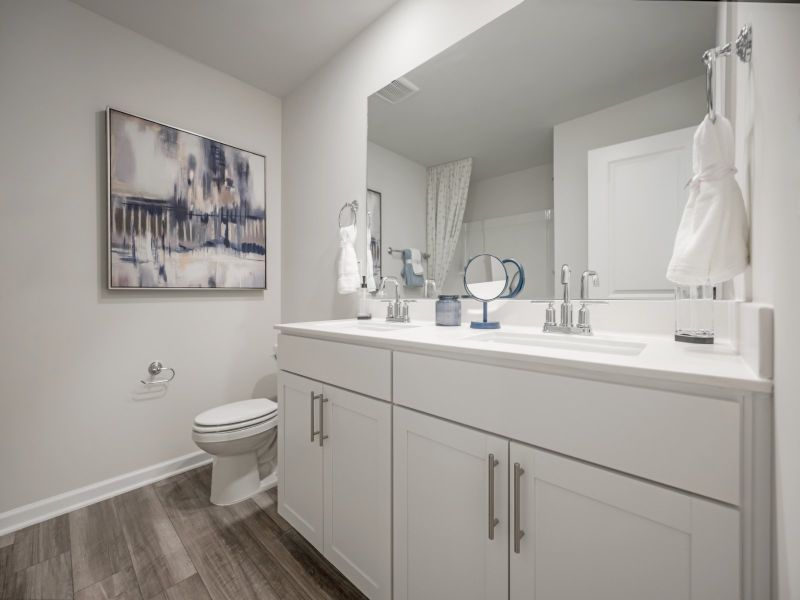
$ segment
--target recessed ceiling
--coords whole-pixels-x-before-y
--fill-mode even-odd
[[[404,76],[421,90],[399,104],[390,104],[372,95],[369,101],[369,140],[428,167],[468,156],[473,157],[473,181],[552,162],[552,126],[705,73],[700,54],[716,44],[716,4],[704,2],[605,0],[528,0]]]
[[[331,58],[336,52],[398,0],[72,0],[77,4],[164,45],[277,96],[285,96]]]

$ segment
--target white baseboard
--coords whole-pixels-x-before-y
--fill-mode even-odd
[[[212,462],[212,457],[205,452],[199,451],[164,462],[67,492],[7,511],[0,514],[0,536],[72,511],[106,499]]]

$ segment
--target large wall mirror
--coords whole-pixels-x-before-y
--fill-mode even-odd
[[[705,71],[700,55],[717,42],[717,7],[710,2],[555,1],[528,0],[416,69],[401,76],[369,98],[367,188],[380,197],[380,222],[372,215],[371,228],[379,228],[380,244],[376,258],[383,275],[403,275],[403,249],[419,249],[425,279],[435,280],[439,294],[463,294],[463,269],[471,257],[485,253],[516,260],[525,268],[526,286],[518,298],[551,298],[560,293],[560,264],[568,263],[577,279],[586,268],[599,272],[601,286],[592,290],[594,297],[655,299],[672,298],[673,288],[665,276],[675,234],[688,193],[685,186],[691,175],[691,135],[706,113]],[[404,286],[407,296],[423,296],[419,277]],[[362,242],[375,253],[374,233]]]

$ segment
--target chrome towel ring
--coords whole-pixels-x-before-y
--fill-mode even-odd
[[[357,213],[359,205],[358,200],[353,200],[355,201],[345,203],[339,212],[338,220],[339,228],[343,227],[342,221],[342,217],[346,210],[349,209],[351,213],[352,217],[352,221],[351,225],[355,225],[357,221]]]
[[[148,385],[165,384],[171,382],[174,378],[176,374],[175,369],[169,367],[165,367],[160,361],[154,361],[149,364],[147,369],[149,374],[152,376],[157,376],[165,370],[171,371],[171,375],[167,379],[151,380],[139,380],[143,384]]]
[[[702,59],[706,66],[706,90],[707,112],[708,116],[714,124],[716,121],[716,116],[713,93],[714,77],[714,68],[717,58],[725,56],[729,56],[735,52],[741,62],[750,62],[752,53],[752,29],[749,24],[742,27],[739,32],[737,38],[734,43],[728,42],[721,46],[710,49],[703,53]]]

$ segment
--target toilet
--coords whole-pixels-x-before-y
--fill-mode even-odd
[[[199,448],[214,456],[210,502],[217,505],[229,505],[243,500],[262,490],[273,486],[278,481],[274,466],[277,435],[277,403],[264,397],[225,404],[200,413],[194,420],[192,438]]]

